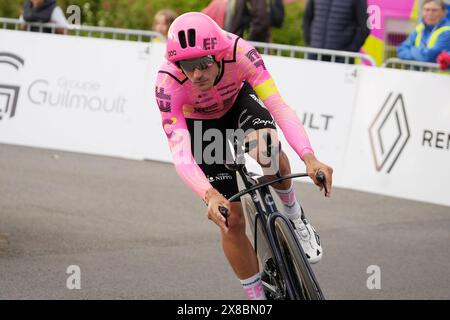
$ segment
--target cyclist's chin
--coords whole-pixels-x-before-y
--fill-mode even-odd
[[[203,81],[205,82],[201,82],[193,83],[195,87],[199,89],[201,91],[208,91],[212,89],[214,84],[212,81]]]

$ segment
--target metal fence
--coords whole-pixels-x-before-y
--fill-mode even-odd
[[[255,42],[250,43],[262,53],[266,54],[299,58],[316,60],[330,62],[336,62],[348,64],[359,63],[364,63],[368,65],[375,66],[376,64],[374,59],[369,55],[356,52],[351,52],[332,50],[314,48],[295,46],[289,45]]]
[[[40,32],[44,31],[54,33],[61,30],[65,35],[91,37],[144,42],[150,42],[156,39],[164,42],[164,38],[160,33],[152,31],[89,26],[81,25],[75,25],[61,26],[51,23],[24,23],[17,19],[4,18],[0,18],[0,28],[10,30],[28,30],[35,29]],[[376,65],[375,60],[369,55],[360,53],[313,48],[279,44],[256,42],[251,42],[261,53],[271,55],[308,59],[331,62],[338,62],[347,64],[362,63],[372,66]],[[404,60],[396,58],[390,58],[382,65],[386,68],[390,68],[428,72],[444,73],[439,68],[439,64]]]
[[[428,72],[445,73],[449,73],[440,70],[439,64],[435,63],[421,62],[418,61],[404,60],[397,58],[391,58],[387,60],[386,60],[382,67],[389,68],[417,71]]]
[[[152,31],[123,29],[117,28],[100,27],[80,25],[68,25],[68,27],[62,26],[52,23],[28,23],[24,24],[19,19],[0,18],[0,26],[2,29],[15,30],[24,30],[29,31],[32,29],[36,29],[36,31],[41,32],[48,31],[46,32],[55,33],[59,28],[66,35],[91,37],[112,39],[145,42],[149,42],[155,39],[159,39],[160,41],[164,41],[164,37],[160,33]]]
[[[154,31],[136,30],[114,28],[77,25],[69,25],[69,27],[60,26],[50,23],[43,24],[39,23],[22,23],[19,19],[0,18],[0,25],[2,29],[17,30],[30,30],[33,28],[41,32],[46,31],[54,34],[59,28],[65,35],[81,36],[113,39],[135,41],[149,42],[154,39],[158,39],[164,42],[164,37],[160,34]],[[257,42],[251,42],[261,53],[265,54],[317,60],[332,62],[339,62],[348,64],[356,62],[360,63],[364,62],[369,65],[375,66],[375,61],[371,56],[359,53],[311,48],[288,45],[276,44]]]

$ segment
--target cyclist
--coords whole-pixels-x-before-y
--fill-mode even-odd
[[[242,130],[246,141],[252,150],[248,153],[262,166],[264,174],[274,175],[278,172],[283,175],[290,174],[289,160],[279,146],[275,123],[279,125],[290,145],[304,162],[309,175],[316,185],[320,186],[314,174],[321,169],[326,175],[326,196],[330,196],[333,169],[317,160],[303,126],[296,114],[282,99],[259,53],[249,43],[237,36],[223,31],[210,17],[198,12],[190,12],[179,16],[170,26],[166,47],[166,54],[157,76],[155,94],[161,114],[163,127],[166,134],[177,172],[184,181],[208,206],[208,218],[220,227],[224,253],[250,299],[265,299],[256,255],[245,233],[245,219],[240,201],[230,203],[227,198],[238,192],[236,175],[225,167],[225,162],[231,152],[227,140],[230,130]],[[306,219],[302,219],[300,206],[296,198],[291,181],[284,181],[273,186],[284,204],[285,214],[292,221],[301,244],[312,263],[321,259],[322,251],[318,235]],[[229,209],[228,226],[219,210],[220,206]]]

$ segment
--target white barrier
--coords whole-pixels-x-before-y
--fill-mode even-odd
[[[446,183],[450,178],[450,77],[436,74],[373,68],[366,68],[362,73],[359,87],[348,150],[345,162],[344,186],[355,189],[446,205],[450,205],[450,190]]]
[[[336,64],[265,55],[265,61],[282,95],[303,121],[319,159],[333,166],[335,170],[334,185],[441,204],[450,205],[449,191],[437,185],[450,177],[449,161],[450,149],[450,98],[449,93],[450,77],[438,75]],[[0,30],[0,142],[137,159],[172,161],[161,125],[159,111],[154,98],[154,81],[164,53],[164,45],[86,38],[80,38]],[[304,167],[285,141],[284,146],[292,162],[293,171],[303,171]]]
[[[152,147],[148,138],[149,134],[142,125],[142,120],[148,118],[146,109],[151,108],[154,100],[151,80],[158,68],[149,57],[148,44],[100,39],[82,38],[0,30],[0,81],[0,98],[0,105],[6,105],[6,98],[12,96],[14,90],[16,101],[14,114],[7,113],[13,109],[11,98],[9,110],[4,110],[0,126],[0,142],[123,157],[142,160]]]

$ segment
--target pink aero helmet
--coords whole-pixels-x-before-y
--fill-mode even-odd
[[[190,12],[181,15],[173,21],[169,29],[165,55],[166,59],[173,63],[182,60],[200,57],[210,55],[214,55],[217,61],[222,59],[226,51],[233,43],[231,36],[217,25],[215,21],[205,14],[198,12]]]

